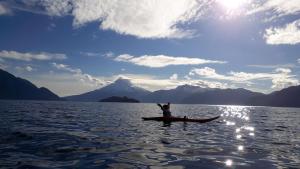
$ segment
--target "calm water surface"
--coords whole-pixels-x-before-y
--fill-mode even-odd
[[[206,118],[221,115],[222,117],[217,120],[204,124],[176,122],[169,125],[153,121],[142,121],[141,117],[157,116],[161,115],[158,107],[154,104],[96,103],[64,102],[20,101],[0,101],[0,168],[180,168],[294,168],[299,168],[300,164],[300,109],[286,108],[227,106],[183,105],[171,105],[173,115],[182,116],[186,115],[195,118]]]

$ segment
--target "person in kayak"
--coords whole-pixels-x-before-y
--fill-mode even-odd
[[[162,106],[161,104],[157,103],[157,104],[161,109],[163,112],[163,117],[171,117],[170,107],[170,103],[168,101],[168,103]]]

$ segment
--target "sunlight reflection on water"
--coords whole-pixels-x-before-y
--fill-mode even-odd
[[[228,127],[232,126],[233,130],[231,131],[236,134],[235,137],[238,142],[235,144],[240,144],[237,146],[237,151],[240,152],[244,151],[244,146],[242,145],[241,144],[247,145],[246,141],[248,140],[247,135],[252,136],[254,136],[254,127],[249,124],[248,125],[250,118],[249,119],[249,114],[251,111],[252,107],[236,106],[228,106],[224,107],[220,107],[220,110],[224,112],[220,115],[224,118],[225,123]],[[225,165],[229,167],[233,165],[233,161],[231,159],[227,159],[226,161],[225,159]],[[251,131],[250,133],[246,131]]]
[[[241,145],[238,146],[238,151],[243,151],[244,149],[245,148]]]
[[[226,166],[230,166],[228,167],[232,166],[233,162],[233,161],[229,159],[225,161]]]

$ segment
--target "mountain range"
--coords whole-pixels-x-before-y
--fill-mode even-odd
[[[264,94],[254,92],[244,89],[228,89],[206,88],[202,88],[198,86],[186,85],[179,86],[173,89],[165,90],[159,90],[152,92],[146,90],[142,88],[138,87],[134,85],[127,79],[120,78],[109,85],[99,89],[79,95],[65,97],[66,100],[77,101],[97,101],[104,98],[111,96],[125,96],[137,99],[143,102],[155,103],[158,102],[184,103],[188,104],[192,103],[197,104],[197,103],[206,104],[233,104],[246,105],[246,101],[250,98],[256,96],[261,96]]]
[[[165,90],[159,90],[152,92],[142,88],[138,87],[133,84],[127,79],[119,78],[114,82],[102,88],[89,92],[78,95],[71,96],[65,97],[66,100],[77,101],[97,101],[107,97],[114,96],[126,96],[132,98],[138,99],[142,102],[151,103],[171,102],[172,103],[197,104],[229,105],[242,105],[265,106],[290,107],[300,107],[300,86],[294,86],[290,87],[277,91],[267,94],[256,92],[241,88],[233,89],[206,88],[202,88],[198,86],[186,85],[179,86],[173,89]]]
[[[124,97],[125,96],[131,98],[137,99],[142,102],[154,103],[161,102],[181,103],[188,104],[204,104],[227,105],[242,105],[265,106],[288,107],[300,107],[300,86],[293,86],[267,94],[260,93],[241,88],[235,89],[202,88],[198,86],[186,85],[179,86],[173,89],[165,90],[159,90],[152,92],[140,87],[135,86],[130,80],[122,78],[118,79],[112,83],[96,90],[81,94],[60,98],[49,90],[45,88],[38,88],[27,80],[16,77],[0,69],[0,99],[25,99],[48,100],[57,100],[61,99],[71,101],[98,101],[102,99],[114,96]]]

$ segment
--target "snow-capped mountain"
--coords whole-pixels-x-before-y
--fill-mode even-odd
[[[145,89],[136,86],[131,83],[129,79],[120,78],[118,79],[112,83],[99,89],[89,92],[78,95],[71,96],[65,97],[65,99],[73,101],[98,101],[107,97],[116,96],[125,96],[137,99],[141,99],[145,96],[151,93],[151,92]]]

